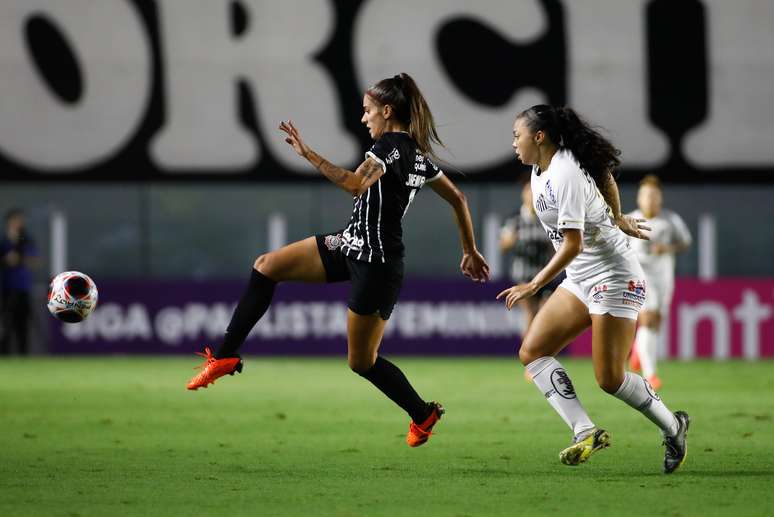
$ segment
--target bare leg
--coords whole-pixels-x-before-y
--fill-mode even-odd
[[[603,315],[592,315],[593,341],[593,350],[592,355],[596,379],[601,388],[641,412],[661,429],[665,435],[672,436],[677,433],[678,423],[675,417],[648,383],[640,376],[631,372],[625,372],[625,364],[635,331],[635,320],[605,314]]]

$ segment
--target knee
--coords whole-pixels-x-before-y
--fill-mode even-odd
[[[264,275],[269,276],[272,261],[271,257],[271,253],[266,253],[268,254],[263,254],[257,257],[253,264],[253,268],[257,271]]]
[[[350,355],[348,358],[348,364],[351,370],[361,376],[365,374],[373,367],[374,361],[371,359],[365,357],[355,356]]]
[[[535,353],[525,346],[521,346],[518,352],[518,357],[522,365],[526,366],[530,363],[539,358]]]
[[[604,391],[609,394],[615,394],[619,389],[624,380],[622,375],[615,374],[611,372],[606,372],[608,373],[598,374],[596,377],[597,382],[599,387]]]

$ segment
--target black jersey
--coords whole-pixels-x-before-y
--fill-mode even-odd
[[[406,132],[389,132],[382,135],[365,155],[375,160],[381,165],[385,172],[368,190],[359,196],[354,197],[353,211],[349,223],[342,234],[342,252],[352,259],[369,262],[382,262],[403,256],[402,228],[401,221],[418,190],[427,182],[435,180],[443,174],[439,167],[419,150],[416,143]]]

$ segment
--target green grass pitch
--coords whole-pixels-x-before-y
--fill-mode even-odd
[[[156,515],[457,516],[531,515],[772,515],[774,500],[774,362],[664,363],[662,396],[671,409],[686,409],[692,417],[687,464],[670,477],[660,473],[663,454],[658,430],[641,415],[595,387],[589,361],[564,361],[593,420],[610,431],[613,445],[577,468],[560,465],[557,452],[569,443],[570,432],[537,391],[522,378],[522,369],[509,359],[437,359],[393,358],[425,398],[440,400],[448,410],[429,443],[414,450],[404,445],[407,417],[367,382],[349,371],[344,359],[279,359],[247,358],[244,374],[222,379],[208,389],[189,393],[183,386],[193,372],[194,358],[93,358],[0,360],[0,515],[85,516]]]

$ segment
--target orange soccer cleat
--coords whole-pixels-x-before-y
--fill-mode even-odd
[[[243,368],[243,362],[241,357],[231,357],[220,359],[215,358],[210,348],[206,347],[204,353],[195,352],[196,354],[206,358],[206,361],[201,365],[195,368],[201,368],[202,370],[199,374],[192,378],[187,385],[187,389],[192,390],[196,390],[201,387],[205,388],[210,384],[214,383],[215,380],[227,374],[232,375],[236,372],[241,372]]]
[[[432,402],[433,408],[431,413],[422,424],[417,424],[412,420],[410,423],[409,430],[406,439],[407,444],[411,447],[417,447],[427,442],[432,433],[432,428],[440,419],[445,412],[444,408],[438,402]]]
[[[631,348],[631,353],[629,359],[629,367],[630,371],[635,372],[639,372],[641,369],[641,365],[639,356],[635,345]]]

